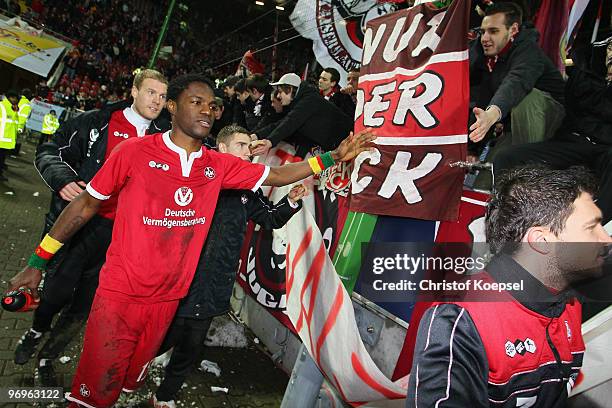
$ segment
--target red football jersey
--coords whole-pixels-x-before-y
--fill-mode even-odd
[[[126,117],[123,110],[118,110],[113,112],[108,126],[107,147],[105,154],[105,161],[107,160],[113,150],[122,142],[130,138],[138,137],[137,129],[134,126]],[[98,211],[98,215],[109,219],[114,220],[115,216],[117,197],[111,197],[102,203]]]
[[[170,132],[139,139],[130,139],[120,145],[88,185],[86,190],[95,198],[105,200],[114,195],[119,195],[112,241],[108,250],[105,264],[100,272],[98,294],[125,302],[152,303],[180,299],[186,295],[213,216],[220,189],[258,189],[269,174],[268,166],[251,163],[230,155],[204,149],[187,156],[187,152],[170,141]]]

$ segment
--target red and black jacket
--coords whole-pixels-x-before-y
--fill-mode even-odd
[[[508,300],[496,302],[462,302],[437,304],[428,309],[420,321],[407,396],[406,407],[566,407],[568,395],[579,373],[585,348],[581,332],[581,304],[568,293],[553,294],[509,256],[498,256],[487,266],[487,271],[493,280],[504,282],[524,282],[523,292],[505,293]]]

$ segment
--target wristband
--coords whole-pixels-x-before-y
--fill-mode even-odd
[[[47,263],[54,255],[64,244],[56,240],[47,234],[31,256],[28,261],[28,265],[34,268],[39,269],[44,269]]]
[[[60,242],[53,238],[48,234],[47,233],[39,246],[41,248],[45,251],[53,255],[54,254],[64,245]]]
[[[322,172],[323,170],[321,165],[317,159],[318,155],[317,157],[313,157],[308,159],[308,162],[314,174],[318,174]]]
[[[38,256],[35,251],[30,257],[28,261],[28,266],[35,268],[35,269],[44,270],[48,262],[49,261],[39,256]]]
[[[324,154],[310,158],[308,162],[314,174],[320,174],[324,170],[329,168],[336,164],[332,157],[330,152],[323,153]]]

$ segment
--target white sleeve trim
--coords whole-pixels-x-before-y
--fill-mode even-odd
[[[67,393],[65,393],[65,399],[69,401],[74,402],[87,408],[97,408],[93,406],[82,401],[75,397],[69,392]]]
[[[106,200],[110,198],[110,195],[104,195],[95,190],[91,185],[91,182],[87,184],[86,189],[86,190],[90,195],[99,200]]]
[[[451,373],[454,359],[453,354],[453,347],[455,331],[458,324],[465,311],[465,308],[462,308],[455,322],[454,323],[449,342],[449,363],[447,371],[447,381],[446,392],[445,396],[439,399],[436,403],[434,408],[438,408],[441,403],[449,399],[450,395],[451,377]]]
[[[270,171],[270,167],[269,166],[265,166],[264,171],[261,177],[255,185],[251,190],[251,191],[256,192],[262,185],[268,176]]]
[[[293,202],[293,201],[289,199],[287,200],[290,206],[295,209],[299,207],[299,206],[298,202]]]

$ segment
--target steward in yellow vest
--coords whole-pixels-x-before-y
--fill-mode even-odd
[[[5,159],[10,150],[15,148],[18,124],[18,116],[17,112],[13,107],[18,105],[18,94],[12,90],[5,93],[5,98],[0,103],[0,180],[4,181],[8,179],[2,174],[5,166]]]
[[[56,112],[52,109],[49,113],[44,116],[42,124],[42,133],[47,135],[51,135],[55,133],[55,132],[59,127],[59,122],[56,116]]]
[[[30,99],[31,97],[31,91],[28,89],[23,89],[21,97],[18,103],[18,132],[21,133],[25,130],[26,123],[30,115],[31,111]]]

